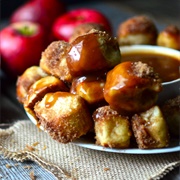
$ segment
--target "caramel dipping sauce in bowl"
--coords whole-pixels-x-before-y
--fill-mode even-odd
[[[121,56],[121,60],[122,62],[127,61],[140,61],[149,65],[153,67],[155,72],[157,72],[162,80],[162,82],[163,90],[160,92],[157,104],[161,105],[162,104],[167,100],[175,97],[179,95],[180,95],[180,51],[165,47],[149,45],[132,45],[130,46],[120,46]]]

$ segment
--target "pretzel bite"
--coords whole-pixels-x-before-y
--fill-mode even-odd
[[[80,24],[75,27],[72,35],[70,38],[69,42],[71,42],[77,38],[77,37],[85,34],[89,32],[90,30],[95,29],[101,31],[105,31],[105,29],[103,25],[96,23],[82,23],[84,24]]]
[[[64,81],[69,82],[73,81],[72,80],[72,77],[69,71],[66,61],[66,57],[65,53],[69,45],[67,42],[61,41],[54,41],[48,46],[42,54],[40,62],[40,66],[45,72],[49,74],[57,77]]]
[[[106,77],[105,74],[101,75],[98,74],[97,76],[95,75],[84,76],[76,78],[73,79],[70,91],[71,93],[80,95],[80,96],[88,102],[90,108],[95,109],[100,106],[104,104],[105,104],[105,102],[103,92]]]
[[[67,143],[73,141],[81,136],[86,134],[93,126],[93,121],[86,104],[84,99],[79,96],[80,95],[76,95],[66,92],[56,92],[54,93],[48,93],[43,97],[42,101],[39,102],[35,104],[34,110],[39,120],[39,124],[48,132],[51,137],[59,142],[63,143]]]
[[[119,113],[128,115],[138,112],[144,111],[148,109],[153,106],[156,102],[158,95],[162,88],[161,81],[158,75],[159,74],[154,73],[153,68],[144,63],[140,62],[134,62],[126,61],[128,62],[123,62],[116,66],[110,71],[108,72],[104,89],[104,97],[105,99],[109,104],[112,109],[117,110]]]
[[[116,111],[113,110],[109,107],[111,106],[104,106],[99,108],[93,113],[93,117],[95,124],[95,131],[96,137],[95,135],[96,143],[97,144],[105,147],[118,148],[128,148],[130,144],[130,138],[132,133],[131,132],[130,127],[130,123],[128,119],[128,117],[122,116]]]
[[[180,50],[180,30],[177,26],[173,25],[170,25],[168,26],[158,34],[157,41],[157,45],[162,46],[163,46],[175,49]]]
[[[69,68],[70,72],[73,77],[81,76],[94,73],[94,72],[105,71],[110,69],[116,65],[119,64],[121,59],[119,47],[118,43],[116,39],[111,37],[108,33],[95,30],[93,30],[88,33],[84,35],[77,37],[70,45],[70,47],[67,53],[67,64]]]
[[[178,96],[172,99],[170,99],[164,103],[165,104],[161,107],[162,111],[163,114],[168,126],[170,134],[171,135],[175,137],[180,137],[180,96]]]
[[[28,93],[28,91],[31,85],[35,82],[43,77],[47,76],[47,74],[39,67],[37,66],[33,66],[26,69],[22,75],[18,77],[16,84],[16,93],[18,101],[23,104],[25,100]]]
[[[139,114],[135,114],[132,118],[131,122],[132,124],[132,129],[134,133],[135,138],[139,148],[143,149],[160,148],[167,147],[169,144],[169,135],[167,125],[165,120],[159,107],[158,106],[154,106],[148,110],[144,112]]]
[[[36,81],[29,89],[27,97],[24,103],[24,106],[27,111],[28,108],[33,109],[36,102],[40,101],[44,96],[46,94],[50,92],[63,91],[69,91],[69,90],[66,86],[63,81],[53,76],[46,76]]]
[[[121,46],[125,45],[144,44],[149,44],[153,45],[156,44],[157,34],[158,36],[158,31],[153,21],[149,17],[142,15],[138,16],[135,16],[126,20],[119,25],[117,33],[117,37],[118,41]]]

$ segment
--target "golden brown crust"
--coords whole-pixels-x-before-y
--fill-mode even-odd
[[[135,114],[132,119],[132,128],[134,132],[135,137],[138,144],[138,147],[142,149],[146,149],[151,148],[156,145],[156,142],[154,138],[150,136],[149,132],[147,131],[146,126],[147,122],[142,118],[136,114]]]
[[[71,82],[72,78],[71,74],[69,73],[69,69],[68,69],[66,61],[66,57],[65,53],[69,45],[67,42],[61,41],[54,41],[48,46],[42,54],[40,62],[40,66],[43,70],[49,74],[57,77],[63,80],[64,81]]]
[[[42,100],[36,104],[34,109],[37,116],[39,120],[39,124],[48,132],[51,137],[59,142],[63,143],[67,143],[72,141],[87,133],[93,126],[93,121],[89,112],[87,106],[85,102],[80,96],[76,95],[66,92],[58,92],[54,93],[50,93],[46,94]]]
[[[22,75],[18,77],[16,84],[16,93],[18,101],[23,104],[25,100],[28,93],[28,91],[31,85],[35,82],[43,77],[47,76],[47,75],[40,67],[36,66],[33,66],[25,70],[23,74]]]
[[[132,127],[134,134],[135,138],[139,148],[142,149],[160,148],[167,147],[169,144],[169,135],[166,122],[158,106],[155,106],[150,109],[140,114],[136,114],[132,116],[132,120],[131,121]]]
[[[95,131],[96,137],[95,135],[96,143],[97,144],[105,147],[118,148],[128,148],[130,145],[131,130],[130,129],[130,123],[128,119],[128,117],[122,116],[116,111],[113,110],[109,107],[111,106],[104,106],[99,108],[93,113],[93,117],[95,124]]]
[[[162,46],[163,46],[175,49],[180,50],[180,28],[176,27],[178,26],[172,25],[170,25],[168,26],[158,34],[157,41],[157,45]]]
[[[110,108],[110,106],[105,106],[97,108],[95,112],[93,114],[93,118],[95,122],[98,121],[102,121],[106,120],[105,118],[117,117],[121,116],[118,112]]]
[[[147,16],[142,15],[140,16],[135,16],[126,20],[119,25],[117,33],[117,37],[120,45],[124,45],[141,44],[156,44],[156,40],[158,32],[156,27],[153,21]]]

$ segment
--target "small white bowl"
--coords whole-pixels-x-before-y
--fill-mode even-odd
[[[149,45],[133,45],[129,46],[121,46],[120,48],[121,54],[122,56],[126,54],[133,53],[139,53],[143,52],[153,54],[166,55],[177,59],[178,61],[179,59],[179,66],[180,64],[180,51],[173,49],[165,47]],[[173,98],[174,98],[179,95],[180,95],[180,78],[177,79],[172,81],[162,83],[163,89],[159,94],[159,98],[158,99],[157,104],[161,105],[163,103],[167,100]]]

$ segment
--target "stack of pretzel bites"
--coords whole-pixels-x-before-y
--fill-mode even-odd
[[[106,32],[94,29],[77,36],[71,42],[57,41],[52,42],[42,53],[39,66],[33,66],[27,69],[22,75],[18,77],[16,91],[17,89],[17,97],[20,103],[22,103],[27,113],[31,114],[36,121],[38,126],[42,127],[51,137],[59,142],[64,143],[71,142],[90,132],[94,133],[96,144],[107,147],[116,148],[128,148],[132,146],[131,141],[135,138],[138,147],[142,149],[159,148],[167,147],[169,144],[169,134],[168,127],[161,111],[156,103],[158,94],[162,89],[162,82],[157,73],[147,64],[140,62],[121,62],[121,54],[118,40]]]

